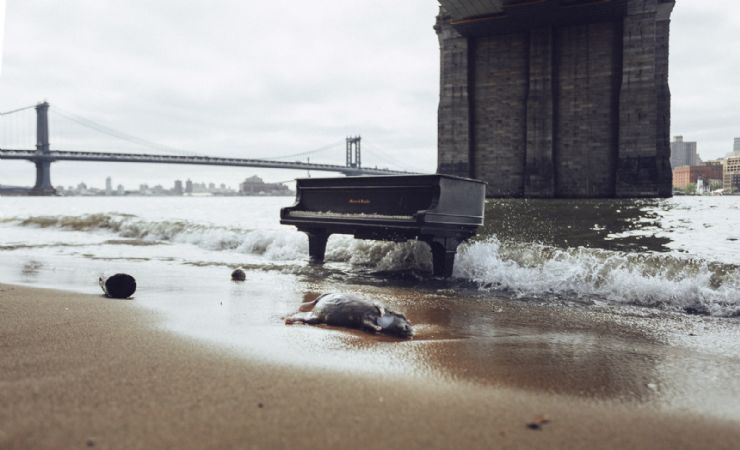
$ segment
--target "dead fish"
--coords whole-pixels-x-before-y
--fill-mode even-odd
[[[285,324],[302,323],[312,325],[322,324],[357,329],[374,333],[379,333],[402,338],[411,338],[414,334],[412,324],[403,314],[392,311],[377,302],[372,302],[355,295],[330,293],[322,295],[312,302],[306,303],[295,313],[285,318]]]

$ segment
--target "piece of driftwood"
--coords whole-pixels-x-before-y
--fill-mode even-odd
[[[109,276],[101,276],[99,279],[99,283],[104,292],[107,297],[119,299],[126,299],[131,297],[136,291],[136,281],[133,276],[123,273],[119,273]]]

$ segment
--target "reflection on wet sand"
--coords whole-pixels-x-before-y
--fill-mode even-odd
[[[696,365],[690,370],[688,362],[702,357],[666,343],[656,329],[650,330],[652,320],[660,321],[662,328],[670,328],[670,317],[626,318],[611,312],[516,301],[460,295],[447,296],[429,292],[393,289],[393,298],[386,297],[389,305],[404,311],[415,324],[417,335],[410,345],[395,344],[371,336],[349,340],[346,345],[355,351],[345,357],[363,359],[368,352],[381,351],[389,361],[402,359],[411,365],[409,372],[461,382],[512,387],[529,391],[643,403],[676,404],[738,416],[739,412],[731,403],[717,404],[716,397],[732,397],[737,394],[731,374],[740,369],[740,360],[730,357],[721,357],[722,371],[709,374]],[[708,403],[705,396],[713,392],[715,403]],[[718,389],[725,393],[715,396]]]
[[[33,260],[29,260],[22,265],[21,269],[21,273],[24,277],[31,278],[38,277],[40,270],[43,266],[41,262]]]
[[[474,298],[427,297],[422,294],[416,294],[402,302],[407,314],[415,324],[417,332],[412,349],[417,355],[413,359],[439,374],[456,380],[487,384],[502,384],[528,389],[575,395],[642,400],[652,397],[654,393],[648,386],[656,379],[655,366],[661,355],[652,351],[654,347],[649,337],[614,336],[607,328],[595,332],[582,329],[568,317],[563,317],[555,308],[521,303],[480,301]]]

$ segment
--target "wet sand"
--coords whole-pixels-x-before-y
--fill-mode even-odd
[[[418,340],[406,344],[424,347],[416,355],[455,374],[448,379],[350,373],[268,363],[163,330],[161,319],[132,301],[113,301],[94,296],[0,284],[0,449],[127,448],[410,448],[735,448],[740,439],[740,423],[731,406],[719,406],[720,413],[712,416],[692,407],[693,403],[651,401],[651,395],[665,379],[691,375],[690,368],[734,365],[736,360],[725,355],[697,355],[683,348],[672,352],[659,342],[629,332],[629,327],[609,327],[595,318],[569,318],[535,306],[504,308],[498,313],[499,332],[486,340],[446,336],[430,325]],[[567,322],[570,329],[592,329],[591,334],[608,333],[624,338],[618,341],[567,342],[567,336],[583,336],[556,332]],[[413,311],[409,313],[432,324],[463,319],[446,314],[434,316],[435,309]],[[705,386],[701,397],[726,397],[736,392],[737,381],[734,386]],[[526,425],[544,415],[550,422],[534,431]],[[562,352],[585,345],[589,352]],[[464,360],[467,364],[456,373],[452,368]],[[475,312],[465,319],[475,326]],[[638,398],[623,392],[639,392]],[[674,398],[692,397],[688,392]],[[350,341],[361,346],[360,338]]]

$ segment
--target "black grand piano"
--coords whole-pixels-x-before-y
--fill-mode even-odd
[[[435,276],[449,277],[452,273],[456,249],[460,243],[476,234],[477,228],[483,224],[484,214],[485,184],[480,181],[445,175],[411,175],[407,176],[387,176],[297,179],[296,204],[281,210],[281,224],[293,225],[309,236],[309,258],[314,262],[323,262],[327,240],[331,234],[349,234],[361,239],[401,241],[416,239],[429,243],[432,251]]]

